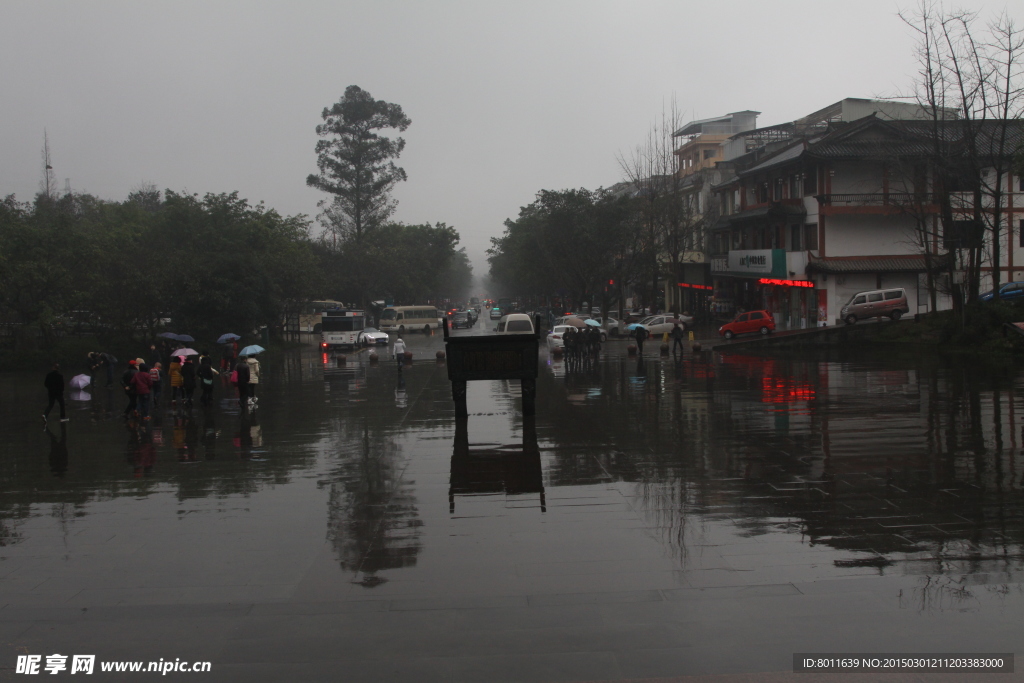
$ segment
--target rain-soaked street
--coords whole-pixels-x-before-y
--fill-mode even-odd
[[[0,636],[6,648],[0,672],[13,679],[16,654],[96,654],[98,660],[203,660],[213,664],[201,680],[575,681],[791,670],[797,652],[1014,652],[1022,626],[1024,378],[1018,371],[914,355],[766,356],[708,351],[676,362],[649,346],[643,363],[627,356],[624,342],[609,343],[600,361],[577,368],[549,358],[542,344],[536,419],[523,419],[517,382],[470,382],[468,424],[457,430],[445,365],[433,358],[443,339],[416,335],[409,341],[416,360],[400,374],[391,360],[372,365],[363,351],[342,367],[311,349],[266,357],[259,410],[243,416],[222,386],[214,409],[175,415],[164,405],[149,429],[126,429],[118,391],[101,388],[84,401],[71,401],[71,423],[40,425],[41,375],[0,376],[4,433],[0,513]]]

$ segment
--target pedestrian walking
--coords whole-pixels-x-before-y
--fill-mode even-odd
[[[43,415],[44,425],[47,421],[48,415],[52,409],[55,403],[59,404],[60,410],[60,418],[61,422],[67,422],[64,394],[65,388],[65,381],[58,363],[54,362],[50,372],[46,375],[44,382],[48,395],[48,405]]]
[[[149,371],[150,376],[152,381],[151,386],[152,406],[155,407],[159,405],[162,389],[163,376],[162,371],[162,363],[158,361],[153,364]]]
[[[182,365],[180,370],[182,378],[182,386],[184,398],[184,403],[191,407],[193,403],[194,392],[196,388],[196,368],[195,364],[190,357],[186,357]]]
[[[680,354],[684,354],[683,338],[684,340],[684,330],[677,322],[670,333],[673,340],[673,355],[675,355],[677,347]]]
[[[181,358],[173,355],[172,357],[168,372],[170,378],[170,382],[172,398],[172,406],[176,405],[177,399],[184,399],[183,388],[183,380],[181,372]]]
[[[249,384],[248,388],[249,408],[255,408],[259,399],[256,394],[257,385],[260,383],[260,374],[261,370],[259,361],[254,356],[250,356],[245,360],[249,367]]]
[[[240,356],[234,371],[235,378],[238,394],[239,406],[244,411],[248,404],[249,389],[248,389],[250,369],[245,356]]]
[[[137,364],[137,372],[131,377],[131,383],[135,391],[137,408],[143,421],[148,421],[151,395],[152,381],[148,367],[145,363]]]
[[[399,335],[396,339],[393,346],[393,353],[398,365],[399,371],[400,371],[405,359],[404,355],[406,351],[406,345],[403,339]]]
[[[113,373],[114,367],[117,363],[117,359],[107,352],[102,352],[99,354],[100,360],[100,367],[104,370],[106,378],[106,384],[107,388],[111,388],[113,385]]]
[[[137,394],[132,381],[137,371],[137,364],[135,360],[128,361],[128,368],[123,374],[121,378],[121,384],[128,399],[128,403],[123,413],[124,418],[127,419],[137,410]]]
[[[201,402],[203,406],[209,406],[212,401],[212,394],[214,386],[214,378],[220,373],[212,367],[211,359],[208,355],[201,358],[199,367],[197,371],[201,393]]]
[[[634,329],[634,335],[639,356],[643,354],[643,346],[644,342],[649,336],[646,328],[639,326]]]

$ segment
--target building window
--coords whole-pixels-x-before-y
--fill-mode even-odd
[[[811,251],[818,250],[818,226],[815,224],[808,224],[804,226],[805,230],[805,249]]]
[[[779,202],[782,198],[783,188],[783,183],[781,177],[773,182],[774,188],[774,200]]]
[[[801,251],[801,242],[802,244],[801,234],[803,230],[803,226],[793,226],[791,232],[792,232],[791,251]]]
[[[795,175],[790,177],[790,189],[789,194],[790,198],[797,198],[802,196],[802,192],[801,192],[799,175]]]
[[[1022,175],[1018,177],[1018,189],[1020,192],[1024,192],[1024,175]]]
[[[816,169],[810,167],[804,174],[803,188],[804,192],[804,196],[810,196],[816,194],[817,190],[817,182]]]
[[[758,197],[759,203],[767,203],[769,200],[769,184],[766,182],[764,182],[759,185],[760,192],[760,196]]]
[[[707,160],[715,157],[716,153],[714,149],[709,149],[711,150],[704,150],[703,155],[704,160]]]
[[[1024,219],[1019,221],[1019,227],[1018,231],[1019,237],[1019,246],[1024,248]]]

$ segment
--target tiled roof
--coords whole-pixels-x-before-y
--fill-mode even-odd
[[[826,257],[822,258],[811,256],[807,268],[807,272],[814,272],[832,274],[874,273],[881,272],[925,272],[927,269],[925,255],[882,255],[878,256],[848,257]],[[937,268],[942,267],[947,256],[937,255],[933,259],[933,266]]]

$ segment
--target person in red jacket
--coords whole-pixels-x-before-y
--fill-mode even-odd
[[[138,370],[131,378],[131,384],[135,391],[137,398],[137,408],[141,417],[145,421],[150,420],[149,412],[151,393],[153,380],[146,365],[144,364],[138,366]]]

